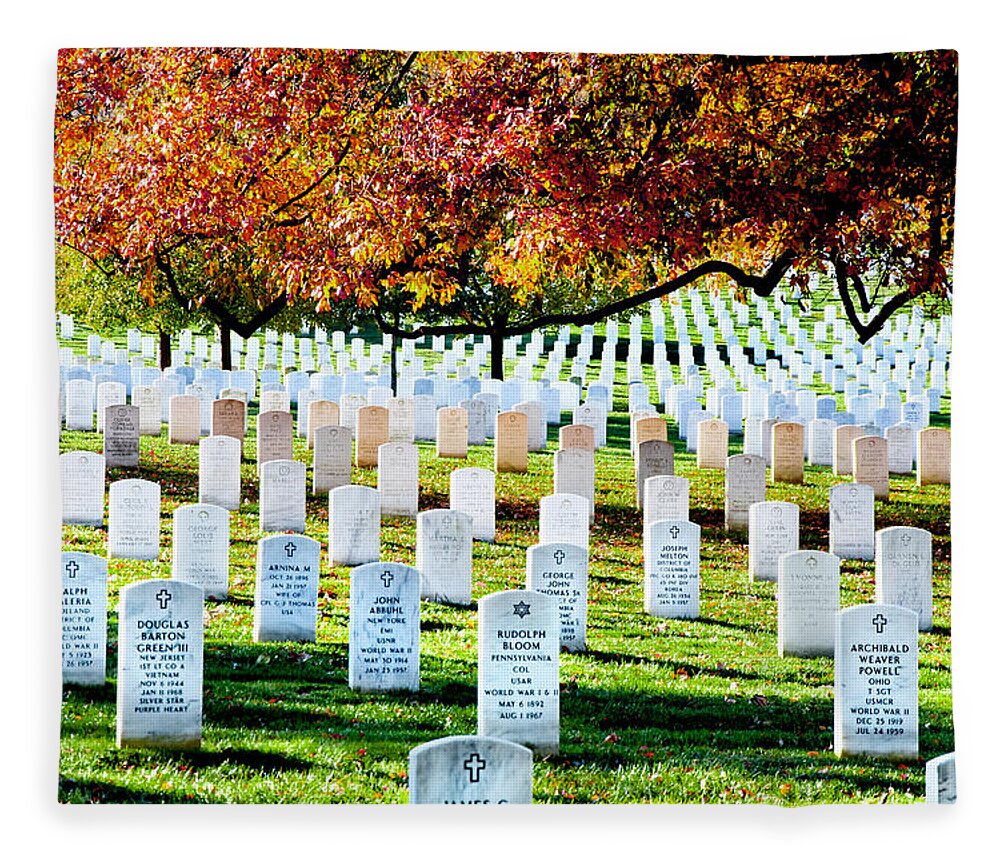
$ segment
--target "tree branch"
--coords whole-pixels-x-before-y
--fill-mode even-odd
[[[299,193],[290,198],[274,210],[271,215],[276,216],[303,199],[323,183],[343,161],[350,149],[351,141],[348,139],[331,165],[312,183]],[[395,88],[412,65],[417,56],[418,52],[414,51],[409,55],[397,74],[384,90],[372,108],[371,112],[372,116],[381,108],[391,91]],[[283,223],[278,226],[289,226]]]
[[[714,260],[703,263],[671,280],[636,294],[586,312],[542,314],[524,323],[512,325],[504,324],[502,330],[503,336],[514,336],[529,333],[539,328],[558,325],[588,325],[640,306],[654,299],[674,292],[709,274],[725,274],[741,286],[759,296],[770,295],[792,264],[793,256],[790,251],[785,251],[775,259],[763,275],[751,275],[731,263]],[[497,326],[477,323],[420,326],[407,331],[387,322],[376,305],[373,312],[380,331],[400,337],[414,339],[425,336],[486,334],[497,332]]]
[[[866,323],[861,320],[858,314],[850,287],[850,279],[847,272],[847,264],[839,258],[833,261],[838,290],[848,319],[858,336],[860,343],[866,343],[879,332],[887,320],[898,310],[910,301],[913,297],[908,291],[895,294],[882,305],[874,316]]]
[[[288,305],[288,295],[283,292],[246,322],[241,321],[223,304],[212,296],[205,296],[199,305],[181,293],[168,258],[161,251],[154,251],[154,258],[157,268],[164,276],[171,294],[177,302],[186,312],[191,313],[196,307],[200,307],[214,317],[221,324],[245,338],[249,337],[269,322]]]

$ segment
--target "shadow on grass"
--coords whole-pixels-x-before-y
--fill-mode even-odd
[[[98,804],[157,804],[202,803],[207,802],[201,798],[186,798],[179,793],[157,792],[145,791],[93,780],[79,781],[63,777],[59,782],[59,799],[61,803],[83,804],[87,803]]]
[[[731,696],[686,695],[682,692],[642,693],[632,689],[610,690],[573,685],[560,696],[561,734],[564,739],[580,737],[588,750],[588,764],[618,766],[621,754],[594,744],[592,737],[595,729],[608,734],[619,734],[625,743],[643,739],[644,733],[654,732],[656,745],[693,754],[699,749],[708,754],[731,750],[756,757],[758,750],[823,751],[832,743],[833,700],[796,701],[781,697],[746,696],[736,693]],[[943,727],[950,721],[950,711],[925,706],[921,708],[920,722]],[[706,671],[692,667],[692,671],[724,677],[747,678],[756,677],[729,670]],[[925,733],[924,744],[931,737],[951,734],[947,729]],[[803,761],[790,759],[785,766],[801,766]],[[764,763],[770,769],[770,756]]]
[[[763,680],[765,676],[729,668],[710,668],[663,658],[642,657],[634,655],[589,650],[585,653],[588,658],[607,664],[662,667],[667,672],[673,675],[681,674],[688,677],[705,676],[727,679],[754,680]]]

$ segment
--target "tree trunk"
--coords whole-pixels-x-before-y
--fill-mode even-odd
[[[170,334],[162,329],[159,332],[159,346],[160,370],[163,371],[170,367],[172,362],[171,341]]]
[[[397,363],[398,339],[395,334],[391,334],[390,358],[391,366],[391,385],[393,396],[398,396],[398,372]]]
[[[227,325],[220,323],[220,331],[221,361],[223,370],[232,370],[231,341],[231,331]]]
[[[495,379],[504,380],[503,335],[502,330],[495,330],[490,332],[490,347],[491,377]]]

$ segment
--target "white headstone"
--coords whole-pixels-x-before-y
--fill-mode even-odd
[[[646,612],[656,617],[677,618],[697,618],[699,614],[700,582],[700,526],[687,521],[673,520],[655,520],[644,529],[644,604]]]
[[[539,544],[560,543],[570,543],[581,547],[586,551],[589,547],[590,501],[583,497],[566,493],[559,493],[540,498],[539,529]]]
[[[239,510],[241,498],[241,444],[239,440],[229,436],[210,436],[199,440],[199,503],[219,506],[229,511]]]
[[[875,555],[874,490],[866,484],[839,484],[831,487],[829,494],[829,552],[842,559],[873,560]]]
[[[109,557],[149,560],[157,560],[159,555],[160,521],[160,484],[140,479],[126,479],[110,483],[109,491],[108,542]]]
[[[765,501],[751,505],[749,511],[749,573],[751,582],[763,580],[777,581],[778,561],[781,555],[799,550],[799,506],[793,503],[776,501]]]
[[[519,744],[500,739],[469,735],[459,735],[439,739],[419,745],[410,751],[408,781],[410,804],[528,804],[532,802],[532,774],[533,756],[531,750]]]
[[[473,539],[492,543],[495,538],[495,474],[490,470],[478,467],[469,467],[453,470],[450,475],[450,508],[468,515],[472,521],[472,533]]]
[[[102,455],[87,451],[69,451],[60,455],[60,479],[62,506],[62,523],[70,525],[102,526],[104,521],[105,462]]]
[[[382,514],[389,516],[416,517],[418,510],[418,493],[419,453],[415,444],[389,442],[378,447],[378,475],[377,482]]]
[[[836,617],[840,607],[840,561],[837,556],[821,551],[801,550],[779,556],[776,594],[778,611],[778,656],[833,656],[834,648]]]
[[[353,566],[375,562],[379,559],[381,522],[379,494],[375,489],[366,486],[346,485],[332,489],[329,495],[329,547],[331,564]]]
[[[61,636],[62,683],[90,686],[98,686],[106,684],[107,578],[107,560],[86,552],[62,552],[61,557],[62,580]]]
[[[416,520],[416,566],[420,573],[420,597],[434,602],[465,606],[472,604],[472,520],[467,514],[449,509],[438,509],[418,513]]]
[[[126,405],[126,386],[120,382],[109,381],[98,384],[96,389],[97,403],[97,432],[104,432],[105,409],[109,406]]]
[[[499,738],[523,744],[541,755],[559,752],[559,604],[557,598],[539,592],[514,590],[490,594],[479,600],[478,730],[479,735]]]
[[[119,605],[117,708],[117,746],[124,747],[199,748],[201,739],[203,688],[203,591],[196,586],[174,580],[154,579],[132,583],[121,589]]]
[[[229,581],[229,513],[227,509],[211,504],[189,504],[178,506],[173,513],[173,535],[171,569],[171,578],[201,587],[206,597],[224,600],[228,597]]]
[[[904,607],[918,613],[918,630],[925,631],[932,629],[932,534],[924,529],[901,526],[879,529],[875,534],[875,602]]]
[[[925,767],[925,802],[931,804],[954,804],[957,798],[955,760],[955,753],[951,752],[938,756],[927,761]]]
[[[918,638],[916,613],[901,607],[877,603],[854,606],[841,610],[837,617],[834,668],[834,753],[839,756],[865,755],[898,759],[912,759],[918,755],[919,714],[918,709]]]
[[[647,478],[644,485],[643,506],[644,527],[658,520],[674,520],[687,521],[689,517],[689,479],[680,476],[663,475]]]
[[[594,452],[579,448],[570,448],[557,450],[553,458],[553,493],[570,493],[587,498],[590,504],[590,521],[593,522],[595,489],[595,461]]]
[[[261,464],[259,485],[260,489],[259,510],[260,528],[262,532],[283,532],[288,531],[301,533],[305,532],[306,502],[306,467],[304,463],[291,460],[271,460]]]
[[[281,641],[316,641],[318,592],[320,565],[320,543],[303,535],[280,534],[270,536],[259,541],[257,548],[253,641],[258,642]]]
[[[587,600],[588,592],[588,562],[586,550],[578,546],[566,543],[537,544],[527,549],[526,589],[551,595],[559,601],[560,646],[571,652],[580,652],[586,649]]]
[[[350,576],[349,645],[348,671],[350,688],[363,691],[419,690],[420,576],[416,568],[400,563],[378,562],[355,567]]]
[[[88,379],[71,379],[65,383],[64,395],[65,399],[65,421],[67,430],[73,430],[94,431],[94,422],[95,392],[93,383]]]

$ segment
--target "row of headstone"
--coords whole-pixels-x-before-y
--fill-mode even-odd
[[[917,655],[918,614],[909,609],[885,602],[837,610],[839,562],[827,553],[807,551],[783,555],[779,580],[779,650],[800,656],[833,655],[835,663],[834,745],[837,755],[871,755],[913,759],[918,752]],[[203,589],[179,580],[151,580],[131,584],[122,590],[119,612],[119,663],[117,737],[119,746],[197,747],[201,738]],[[479,601],[479,735],[519,743],[543,754],[559,750],[559,647],[568,634],[559,596],[530,590],[490,594]],[[358,566],[351,574],[349,685],[364,691],[419,689],[419,571],[407,565],[381,562]],[[275,536],[259,542],[254,641],[315,640],[319,545],[301,536]],[[63,683],[104,684],[107,595],[106,561],[86,553],[63,554]],[[545,548],[545,558],[529,557],[533,576],[543,579],[563,566],[554,558],[577,547]],[[652,530],[671,529],[670,521],[660,521]],[[678,558],[656,567],[682,566]],[[562,576],[556,576],[557,587],[569,584]]]
[[[125,585],[120,596],[117,716],[118,746],[189,748],[201,745],[204,660],[203,645],[203,589],[184,581],[155,579]],[[479,601],[479,735],[517,743],[543,754],[559,750],[559,600],[547,594],[528,590],[502,592],[484,597]],[[419,690],[419,571],[405,564],[380,562],[360,566],[352,571],[350,583],[349,686],[358,691]],[[258,556],[258,595],[254,621],[254,641],[312,641],[315,637],[318,544],[301,536],[275,536],[260,542]],[[103,684],[107,578],[101,559],[84,553],[63,554],[63,683]]]

